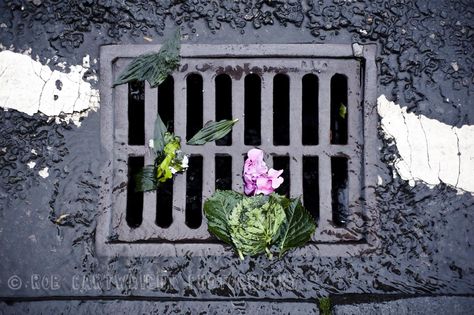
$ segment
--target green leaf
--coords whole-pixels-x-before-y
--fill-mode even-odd
[[[342,103],[341,102],[339,109],[339,116],[344,119],[346,118],[347,112],[347,107]]]
[[[208,142],[211,142],[222,138],[228,134],[232,129],[233,125],[238,122],[238,118],[233,120],[222,120],[218,122],[211,121],[205,124],[205,126],[192,137],[187,143],[189,145],[202,145]]]
[[[148,165],[144,167],[135,175],[135,180],[136,184],[135,191],[140,192],[156,190],[157,188],[157,183],[155,175],[155,167],[151,165]]]
[[[158,113],[156,120],[155,119],[154,137],[154,141],[153,139],[154,145],[154,150],[157,155],[159,155],[163,150],[165,146],[165,135],[167,131],[167,129],[162,120],[159,114]]]
[[[167,40],[158,53],[140,55],[131,62],[119,76],[113,84],[113,87],[133,81],[143,81],[147,80],[152,88],[157,86],[163,82],[174,70],[178,68],[180,60],[179,52],[180,50],[180,33],[178,29],[173,38]]]
[[[282,232],[279,246],[280,258],[287,250],[304,245],[308,241],[309,241],[316,228],[313,218],[303,206],[299,197],[291,200],[291,203],[285,209],[286,217],[287,219],[282,226]]]
[[[233,208],[228,221],[231,237],[241,259],[246,255],[251,256],[265,252],[270,257],[272,257],[270,249],[277,237],[281,226],[285,220],[285,212],[283,208],[276,198],[260,195],[255,196],[246,197]]]
[[[332,314],[331,309],[331,302],[329,298],[328,297],[324,297],[319,300],[319,308],[322,315],[330,315]]]
[[[269,205],[275,209],[276,205],[280,206],[283,210],[283,212],[281,213],[270,213],[270,216],[281,215],[283,214],[283,221],[279,222],[278,226],[274,226],[272,230],[272,236],[271,243],[273,244],[278,242],[281,237],[282,233],[281,225],[282,226],[283,226],[287,219],[285,210],[290,204],[290,199],[283,195],[275,194],[277,193],[272,193],[269,197]]]
[[[204,202],[204,213],[208,222],[208,230],[218,238],[227,243],[233,245],[229,231],[228,222],[228,217],[233,208],[245,197],[243,195],[233,191],[222,191],[218,190]]]
[[[315,231],[316,227],[311,216],[302,205],[300,199],[289,199],[284,196],[273,194],[269,196],[259,195],[248,197],[233,191],[217,191],[204,203],[204,212],[207,218],[209,231],[223,241],[234,246],[240,258],[243,259],[247,255],[251,256],[266,253],[271,259],[272,255],[271,248],[275,245],[279,247],[280,257],[289,249],[304,245]]]

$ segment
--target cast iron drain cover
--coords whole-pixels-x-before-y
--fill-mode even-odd
[[[230,78],[229,92],[232,117],[241,120],[233,128],[231,145],[207,144],[203,146],[188,146],[182,140],[182,151],[199,159],[201,183],[200,196],[196,199],[201,203],[216,190],[216,157],[226,156],[231,159],[231,188],[243,192],[241,175],[245,156],[248,150],[256,146],[275,158],[286,156],[290,196],[303,195],[305,180],[304,159],[314,158],[317,169],[311,171],[318,176],[313,191],[302,200],[317,200],[315,216],[319,217],[317,231],[308,245],[292,252],[292,255],[323,255],[338,256],[357,255],[376,246],[377,209],[375,205],[374,190],[376,183],[371,167],[375,167],[377,151],[376,84],[375,45],[322,45],[304,44],[300,45],[181,45],[181,68],[172,75],[172,82],[174,133],[184,138],[194,118],[200,123],[216,119],[216,77],[225,74]],[[148,140],[153,138],[154,121],[160,106],[157,88],[151,89],[147,82],[144,87],[143,140],[138,145],[130,141],[129,133],[132,128],[129,111],[130,89],[126,84],[112,88],[112,82],[130,61],[141,54],[159,51],[160,45],[121,45],[101,47],[101,137],[106,161],[102,173],[100,213],[96,235],[98,253],[102,255],[141,255],[145,256],[204,255],[230,255],[233,251],[210,236],[204,216],[199,212],[200,225],[190,227],[187,218],[187,175],[176,175],[172,185],[172,220],[167,228],[157,225],[157,197],[155,192],[143,193],[141,209],[127,209],[127,191],[134,188],[129,185],[129,160],[140,156],[143,164],[152,164],[154,159],[148,146]],[[316,141],[312,144],[302,144],[305,94],[304,78],[309,75],[315,77],[317,101]],[[256,145],[246,140],[245,128],[250,120],[247,105],[260,107]],[[142,220],[138,226],[130,226],[126,219],[128,211],[142,211]],[[258,77],[258,93],[249,96],[246,80],[248,76]],[[190,74],[197,78],[201,94],[191,95],[187,89]],[[343,220],[337,224],[334,220],[333,210],[347,203]],[[202,115],[188,118],[190,106],[195,106],[197,96]],[[282,94],[288,103],[283,109],[283,116],[274,113]],[[335,91],[335,78],[340,78],[345,91]],[[282,81],[277,88],[287,86],[287,93],[276,90],[277,75]],[[290,133],[280,141],[278,131],[280,127]],[[342,103],[347,110],[334,109],[335,100]],[[343,185],[335,186],[334,181],[342,181]]]

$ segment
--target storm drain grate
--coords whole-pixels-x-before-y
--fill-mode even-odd
[[[254,146],[266,151],[268,165],[284,170],[285,182],[277,192],[291,196],[303,195],[303,202],[318,223],[318,228],[310,245],[295,252],[319,255],[353,255],[374,245],[374,224],[377,215],[373,196],[374,178],[368,167],[375,165],[376,120],[375,116],[375,47],[355,45],[347,45],[252,45],[242,46],[182,45],[180,69],[157,88],[150,88],[148,83],[133,83],[111,88],[113,80],[134,57],[147,52],[158,51],[160,46],[104,46],[101,50],[101,115],[102,141],[107,162],[102,172],[101,213],[97,236],[98,252],[131,255],[224,254],[230,252],[209,235],[202,207],[203,201],[217,189],[232,189],[243,191],[241,174],[246,152]],[[216,142],[200,146],[188,146],[182,140],[182,150],[191,155],[189,172],[170,181],[157,192],[137,193],[133,191],[133,173],[144,165],[153,163],[153,157],[147,143],[153,137],[154,120],[158,112],[174,133],[189,139],[206,121],[230,118],[240,118],[230,135]]]

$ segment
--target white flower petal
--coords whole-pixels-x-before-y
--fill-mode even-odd
[[[189,160],[187,155],[184,155],[183,159],[182,160],[181,166],[184,168],[188,168],[189,164],[188,166]]]

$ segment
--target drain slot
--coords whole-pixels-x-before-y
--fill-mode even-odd
[[[290,115],[290,81],[288,76],[284,74],[278,74],[274,77],[273,84],[273,145],[289,145],[290,125],[289,119]]]
[[[172,214],[173,204],[172,206],[173,200],[173,181],[169,180],[164,183],[162,183],[156,193],[157,202],[156,205],[156,218],[155,222],[159,227],[164,228],[168,228],[172,224],[173,220]]]
[[[244,109],[245,113],[244,140],[245,145],[251,145],[255,146],[261,144],[261,79],[258,75],[254,74],[250,74],[245,77]]]
[[[343,226],[347,224],[348,208],[348,159],[345,157],[341,157],[337,156],[331,158],[332,189],[332,220],[336,226]]]
[[[335,74],[331,80],[331,144],[347,144],[348,134],[348,123],[347,125],[348,117],[348,99],[347,76],[340,74]]]
[[[232,83],[231,78],[225,74],[221,74],[216,77],[215,82],[215,86],[216,122],[224,119],[232,120]],[[232,145],[232,131],[223,138],[216,141],[216,145],[221,146],[228,146]]]
[[[128,143],[131,145],[143,145],[145,142],[145,129],[144,125],[145,109],[145,87],[144,82],[133,82],[128,84]]]
[[[215,188],[221,190],[232,190],[232,157],[228,155],[215,155]]]
[[[318,145],[318,123],[319,117],[318,112],[319,86],[318,77],[313,74],[306,74],[302,80],[302,145]]]
[[[172,76],[168,76],[163,83],[158,86],[158,112],[163,122],[167,127],[169,132],[173,132],[174,128],[174,80]]]
[[[189,159],[189,167],[186,173],[186,197],[185,220],[187,226],[192,229],[196,229],[200,227],[202,220],[202,184],[203,175],[202,171],[203,163],[203,157],[198,155],[191,155]]]
[[[128,157],[128,179],[127,192],[126,215],[126,219],[128,226],[132,228],[136,228],[140,226],[142,222],[143,218],[143,192],[139,192],[135,191],[136,183],[135,179],[135,175],[139,172],[144,165],[144,157]]]
[[[187,102],[187,118],[186,139],[190,139],[202,128],[203,124],[203,80],[200,74],[192,74],[187,76],[186,80]]]
[[[319,220],[319,206],[320,202],[319,191],[319,161],[317,156],[303,156],[303,202],[305,207],[311,214],[315,220]]]

